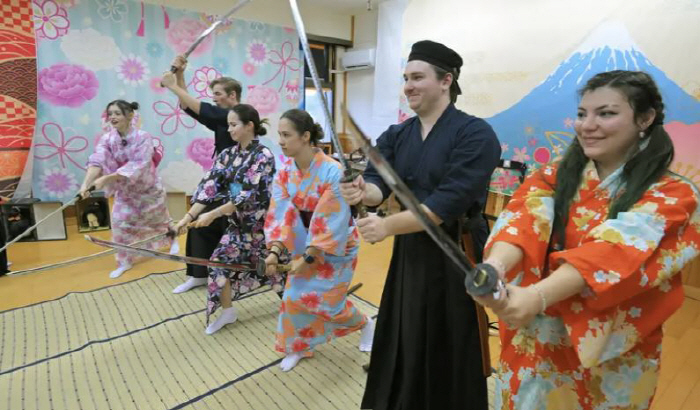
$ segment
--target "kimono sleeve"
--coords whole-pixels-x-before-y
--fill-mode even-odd
[[[323,183],[318,186],[318,190],[321,194],[310,221],[308,234],[306,240],[306,247],[313,246],[328,254],[339,256],[345,256],[347,241],[351,238],[349,229],[351,218],[350,206],[342,198],[339,185],[341,177],[341,171],[338,164],[328,164],[328,172]]]
[[[131,146],[127,146],[128,150],[128,159],[127,163],[117,169],[116,173],[129,179],[137,180],[146,173],[150,171],[153,164],[154,147],[152,135],[144,132],[140,132],[136,134],[136,142]]]
[[[665,284],[699,253],[700,241],[700,216],[698,208],[698,193],[691,184],[674,178],[666,178],[648,189],[641,199],[626,212],[620,212],[615,218],[607,220],[589,231],[578,247],[552,253],[551,261],[570,263],[579,271],[593,294],[585,299],[587,307],[598,311],[610,308],[651,289]]]
[[[479,120],[467,126],[458,133],[458,140],[444,164],[446,171],[437,186],[422,203],[445,222],[450,223],[466,213],[478,199],[483,198],[490,182],[490,177],[497,165],[501,154],[501,148],[495,133],[489,125],[483,120]]]
[[[293,255],[297,253],[297,249],[303,246],[302,239],[303,226],[299,212],[292,202],[292,199],[287,188],[293,171],[290,171],[286,166],[278,171],[274,179],[270,204],[266,218],[264,228],[265,235],[267,243],[277,242],[281,242],[288,251]]]
[[[220,152],[210,170],[204,175],[192,197],[192,203],[200,203],[205,205],[209,205],[214,202],[228,197],[228,187],[223,186],[223,178],[227,162],[231,154],[229,149]]]
[[[262,148],[254,157],[251,165],[246,171],[241,184],[241,190],[236,195],[231,197],[230,201],[235,205],[237,209],[248,210],[262,207],[266,209],[269,205],[270,199],[270,194],[269,190],[272,183],[275,170],[275,160],[273,155],[270,150],[266,148]]]
[[[495,242],[506,242],[518,247],[523,251],[523,260],[507,274],[508,280],[519,286],[522,273],[526,267],[539,278],[547,255],[554,217],[554,192],[553,187],[556,180],[554,167],[546,166],[526,178],[524,182],[516,191],[506,207],[499,216],[488,239],[485,249],[486,255]]]
[[[115,165],[113,157],[108,145],[109,133],[108,133],[101,136],[97,144],[93,153],[89,156],[88,160],[87,165],[101,168],[105,172],[109,172],[109,169],[113,167],[109,164]]]

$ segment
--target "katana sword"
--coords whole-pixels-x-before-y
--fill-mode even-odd
[[[186,59],[199,45],[203,40],[213,32],[218,26],[222,24],[230,17],[240,9],[252,0],[240,0],[237,4],[224,15],[219,19],[213,23],[205,30],[200,34],[186,51],[183,55]],[[171,66],[170,70],[173,74],[177,72],[177,67]]]
[[[23,232],[14,238],[4,246],[0,249],[0,253],[10,246],[26,236],[33,231],[42,223],[50,218],[56,214],[71,206],[78,200],[82,197],[78,194],[70,200],[59,208],[53,211],[32,226],[28,228]],[[93,184],[86,192],[91,192],[95,190],[95,186]]]
[[[187,256],[175,255],[154,250],[147,249],[100,239],[85,235],[85,239],[97,245],[140,255],[153,258],[188,264],[242,271],[255,271],[261,276],[265,275],[266,269],[266,265],[263,258],[256,264],[249,263],[235,264],[231,264],[211,261],[207,259]],[[279,264],[277,267],[277,273],[283,273],[290,270],[290,265],[285,265]]]
[[[115,249],[110,249],[90,255],[75,258],[64,261],[38,267],[25,269],[20,271],[11,271],[6,275],[22,275],[30,273],[34,273],[42,271],[62,268],[64,267],[82,263],[98,258],[113,254],[118,251]],[[130,244],[132,246],[136,246],[152,242],[158,241],[167,237],[173,239],[175,235],[174,231],[169,230],[168,232],[156,235]]]
[[[344,174],[341,182],[346,183],[354,181],[360,174],[360,172],[352,168],[347,160],[335,130],[335,126],[320,80],[316,66],[311,53],[309,44],[304,25],[296,0],[289,0],[300,41],[314,86],[321,101],[324,117],[330,128],[330,138],[335,150],[338,154],[338,158],[344,169]],[[355,206],[359,218],[364,218],[368,215],[365,205],[359,204]]]
[[[456,265],[463,275],[467,292],[475,296],[481,296],[491,293],[497,298],[503,286],[494,267],[488,264],[479,264],[475,267],[472,266],[462,249],[451,239],[448,234],[428,216],[422,205],[396,173],[387,161],[376,148],[371,146],[370,140],[360,129],[343,104],[341,109],[345,122],[349,127],[351,137],[357,143],[373,165],[384,181],[391,189],[406,208],[413,213],[421,225],[435,242]]]

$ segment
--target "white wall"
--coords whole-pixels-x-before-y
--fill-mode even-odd
[[[350,16],[315,7],[309,7],[304,1],[300,0],[299,7],[307,32],[311,34],[350,40],[351,36],[351,20]],[[253,0],[235,14],[235,18],[260,21],[266,23],[288,27],[295,27],[290,7],[286,0]],[[198,1],[186,0],[144,0],[148,3],[202,12],[209,14],[223,14],[236,4],[236,0],[202,0]]]
[[[377,4],[373,12],[355,15],[355,48],[370,47],[376,48],[376,58],[375,69],[353,72],[348,73],[348,105],[358,123],[371,138],[376,139],[389,126],[398,122],[399,98],[402,92],[401,68],[403,12],[409,0],[387,0]]]
[[[348,108],[354,118],[365,132],[375,139],[378,135],[373,128],[373,110],[375,69],[365,69],[363,70],[351,71],[347,73],[347,100]],[[378,14],[376,9],[365,13],[355,15],[355,28],[354,49],[369,48],[376,48],[377,44],[377,24]]]

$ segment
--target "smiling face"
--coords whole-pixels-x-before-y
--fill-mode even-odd
[[[216,84],[211,88],[213,96],[213,101],[217,106],[221,108],[228,109],[232,108],[239,103],[235,92],[227,93],[225,89],[223,84]]]
[[[411,109],[418,114],[428,112],[437,105],[441,98],[449,98],[449,90],[452,79],[451,75],[446,76],[440,81],[433,67],[429,63],[419,60],[414,60],[407,63],[404,73],[404,93]]]
[[[578,141],[587,157],[609,168],[617,168],[625,162],[629,154],[638,146],[640,138],[640,132],[647,128],[654,118],[653,110],[642,118],[635,118],[635,112],[624,94],[616,89],[605,86],[587,92],[582,96],[575,125]]]
[[[111,104],[107,109],[106,113],[108,122],[116,129],[121,133],[123,133],[128,129],[130,122],[133,117],[133,112],[126,115],[122,111],[117,104]]]

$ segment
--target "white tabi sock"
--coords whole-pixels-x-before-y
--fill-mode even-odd
[[[198,278],[190,277],[187,281],[177,286],[173,291],[174,294],[184,293],[196,287],[201,286],[207,284],[207,278]]]
[[[365,352],[371,352],[372,348],[375,328],[375,321],[371,318],[367,316],[367,322],[363,328],[362,328],[359,347],[360,351]]]
[[[289,371],[297,365],[300,360],[304,357],[303,353],[298,352],[287,355],[280,363],[280,368],[285,372]]]
[[[232,323],[234,323],[237,319],[237,313],[234,307],[233,307],[223,309],[219,317],[212,323],[206,328],[205,333],[210,335],[216,332],[226,325]]]
[[[180,249],[177,239],[174,239],[172,243],[169,252],[169,254],[173,255],[177,255],[179,253]]]
[[[117,269],[113,270],[110,274],[110,278],[114,279],[119,277],[126,271],[131,269],[133,267],[130,265],[119,265]]]

